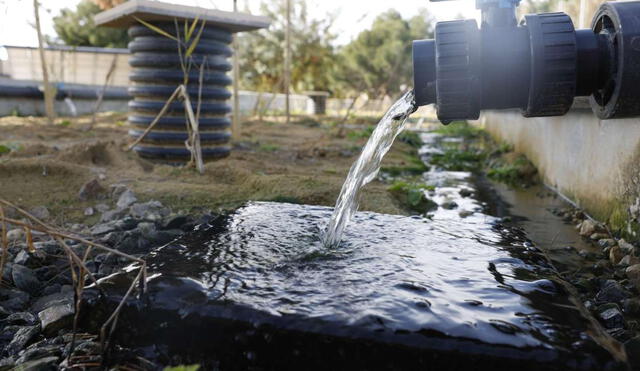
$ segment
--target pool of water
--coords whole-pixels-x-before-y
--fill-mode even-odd
[[[228,214],[220,215],[174,242],[156,249],[146,257],[150,275],[147,294],[141,300],[131,298],[119,320],[118,342],[136,348],[158,364],[201,363],[210,368],[235,369],[412,369],[429,367],[433,369],[577,369],[581,370],[624,369],[615,344],[573,296],[569,287],[558,275],[557,264],[580,264],[566,259],[563,243],[583,248],[573,228],[545,211],[559,202],[554,197],[539,197],[543,189],[520,191],[494,185],[469,172],[449,172],[433,168],[422,176],[424,182],[436,187],[427,196],[441,206],[427,214],[409,217],[357,212],[337,247],[325,249],[320,232],[332,214],[333,208],[254,201]],[[95,324],[114,307],[130,283],[131,273],[124,272],[106,280],[107,295],[89,300]],[[439,151],[441,137],[431,134],[422,136],[426,144],[421,153],[425,160]]]

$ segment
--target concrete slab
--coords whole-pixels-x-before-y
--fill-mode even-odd
[[[131,0],[113,8],[98,14],[94,18],[96,25],[118,28],[125,28],[136,22],[135,17],[147,21],[172,21],[176,18],[186,20],[192,20],[197,17],[205,20],[210,24],[227,29],[233,32],[249,31],[269,27],[271,22],[270,18],[263,16],[256,16],[244,13],[237,13],[199,7],[170,4],[156,1],[142,0]]]

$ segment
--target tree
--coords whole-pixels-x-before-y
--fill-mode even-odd
[[[332,44],[335,38],[331,31],[334,19],[331,15],[318,19],[309,16],[305,0],[293,0],[292,5],[292,41],[292,66],[291,87],[296,91],[313,90],[332,90],[335,65],[334,57],[335,51]],[[240,82],[241,88],[261,91],[283,91],[285,32],[286,23],[284,2],[279,0],[272,0],[261,4],[261,13],[271,18],[273,22],[269,29],[241,34],[238,38],[238,51],[240,59]]]
[[[371,96],[378,96],[393,95],[399,93],[402,86],[412,86],[412,40],[431,38],[433,34],[432,20],[426,10],[422,9],[417,15],[406,21],[396,10],[390,10],[378,16],[374,21],[371,28],[360,33],[355,39],[340,50],[339,55],[340,70],[337,78],[342,85],[345,92],[350,91],[358,93],[365,92]]]
[[[105,27],[96,27],[93,18],[94,15],[102,11],[99,5],[89,0],[83,0],[77,6],[75,11],[68,9],[63,9],[59,15],[53,18],[54,24],[54,28],[59,38],[64,44],[72,46],[120,47],[126,47],[128,42],[127,30],[107,28]],[[111,1],[114,5],[119,1]]]

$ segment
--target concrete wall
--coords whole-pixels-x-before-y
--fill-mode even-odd
[[[610,222],[618,229],[638,221],[638,207],[640,203],[640,119],[600,120],[587,109],[577,109],[562,117],[525,119],[516,111],[492,111],[483,113],[480,122],[494,137],[512,144],[515,150],[525,154],[538,168],[545,183],[556,189],[600,220]]]

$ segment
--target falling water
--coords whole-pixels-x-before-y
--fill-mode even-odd
[[[333,213],[324,235],[324,246],[329,247],[335,246],[340,242],[344,229],[358,207],[360,189],[375,178],[379,170],[382,159],[388,151],[397,135],[401,132],[408,116],[415,111],[414,91],[409,91],[394,103],[379,122],[357,160],[352,166],[340,193]]]

